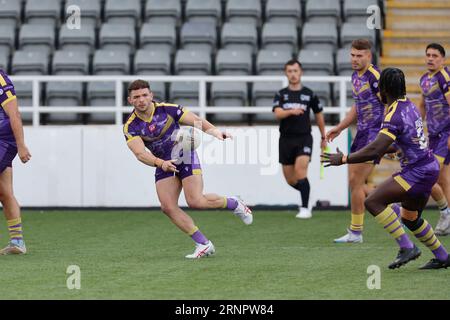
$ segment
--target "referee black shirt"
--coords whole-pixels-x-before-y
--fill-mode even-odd
[[[311,89],[303,86],[300,90],[296,91],[291,90],[287,87],[278,91],[274,98],[272,111],[274,112],[276,108],[281,108],[285,110],[293,109],[297,109],[299,108],[304,110],[303,114],[295,116],[295,115],[290,116],[281,120],[279,129],[280,133],[280,137],[293,137],[306,134],[311,134],[310,110],[312,109],[315,114],[323,111],[323,109],[318,98]]]

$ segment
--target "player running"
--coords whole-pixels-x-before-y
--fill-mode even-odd
[[[21,161],[25,163],[31,159],[31,155],[24,141],[24,136],[23,127],[13,83],[4,71],[0,69],[0,103],[2,107],[0,110],[0,201],[2,205],[8,228],[10,240],[9,244],[0,251],[0,255],[17,254],[25,254],[27,250],[23,239],[22,226],[20,207],[14,195],[13,191],[12,174],[12,161],[18,153]]]
[[[347,128],[357,119],[357,132],[350,151],[353,153],[363,148],[375,139],[380,129],[383,117],[384,110],[384,106],[380,100],[378,83],[380,76],[380,72],[378,68],[372,64],[371,43],[365,39],[353,40],[350,54],[353,71],[352,78],[353,96],[355,103],[345,118],[338,125],[327,132],[326,137],[327,141],[333,141],[343,130]],[[364,200],[366,196],[365,185],[367,180],[374,168],[375,162],[367,162],[365,163],[354,163],[349,166],[349,182],[351,193],[351,223],[346,235],[334,240],[337,243],[359,243],[363,242],[363,238],[362,234],[365,208],[364,207]]]
[[[190,216],[178,206],[178,199],[182,188],[189,207],[195,209],[226,208],[230,210],[247,225],[252,223],[253,217],[250,209],[238,197],[225,197],[214,194],[203,194],[203,183],[201,167],[197,154],[194,150],[188,154],[179,154],[178,149],[174,146],[177,132],[181,124],[192,126],[199,126],[201,130],[221,140],[232,137],[227,133],[222,132],[207,121],[202,119],[178,105],[165,103],[158,103],[153,100],[153,94],[147,81],[137,80],[130,84],[128,91],[128,102],[134,106],[134,110],[126,121],[123,130],[128,146],[138,160],[147,165],[156,167],[155,176],[157,194],[161,205],[161,209],[178,228],[191,236],[196,245],[195,251],[185,257],[192,259],[212,255],[215,251],[214,245],[197,227]]]
[[[381,130],[374,141],[362,149],[345,157],[338,149],[336,154],[325,153],[322,157],[325,164],[336,166],[344,164],[359,163],[379,159],[391,149],[391,145],[395,142],[396,146],[401,152],[401,171],[395,174],[384,182],[369,195],[365,201],[366,208],[384,228],[395,238],[400,248],[399,252],[395,260],[388,266],[393,270],[419,257],[422,251],[409,239],[402,226],[399,219],[389,204],[401,202],[401,220],[406,227],[413,232],[415,236],[431,250],[435,257],[420,269],[432,269],[447,268],[450,264],[449,255],[436,236],[431,226],[421,215],[430,195],[432,187],[438,179],[439,173],[439,164],[428,147],[428,143],[423,130],[423,122],[418,109],[406,96],[405,78],[403,72],[396,68],[387,68],[381,73],[380,85],[381,100],[389,105]]]
[[[436,227],[436,234],[444,236],[450,234],[450,211],[448,207],[448,201],[450,198],[450,153],[449,154],[450,143],[450,71],[444,66],[445,58],[445,50],[440,44],[432,43],[426,47],[426,60],[428,71],[421,77],[420,82],[422,93],[421,99],[418,106],[423,116],[427,116],[426,117],[430,147],[440,164],[440,174],[437,184],[433,187],[432,196],[436,202],[440,210],[441,215]]]

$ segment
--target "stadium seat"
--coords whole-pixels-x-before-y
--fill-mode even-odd
[[[82,14],[81,15],[81,24],[83,27],[88,24],[91,25],[96,26],[100,20],[101,14],[101,0],[67,0],[65,7],[66,21],[68,17],[67,9],[71,6],[78,6],[81,10]]]
[[[337,51],[336,58],[336,70],[338,74],[342,73],[344,71],[353,71],[351,61],[350,53],[350,49],[346,48],[342,48]]]
[[[126,75],[130,73],[130,62],[129,57],[124,51],[119,51],[97,50],[94,55],[93,62],[93,73],[97,75]],[[87,97],[88,105],[95,106],[115,106],[115,82],[92,82],[88,84],[87,91]],[[114,113],[94,113],[88,116],[90,122],[113,123],[115,118]]]
[[[52,73],[56,75],[60,74],[87,75],[89,74],[89,56],[87,53],[80,51],[59,50],[54,52],[52,64]]]
[[[188,107],[194,106],[194,107],[199,105],[198,89],[199,87],[198,83],[193,81],[188,82],[175,82],[171,83],[170,88],[170,99],[173,103]]]
[[[182,75],[207,75],[211,73],[211,58],[208,52],[183,49],[177,51],[175,58],[175,74]]]
[[[65,24],[61,26],[59,34],[59,49],[63,50],[76,51],[82,51],[91,54],[95,50],[96,44],[96,36],[95,27],[92,25],[86,25],[79,29],[69,29]]]
[[[250,24],[240,23],[232,23],[228,22],[223,25],[221,36],[222,47],[226,49],[241,50],[245,50],[251,53],[255,53],[257,49],[257,42],[258,38],[257,31],[256,27]]]
[[[12,66],[11,70],[13,75],[44,75],[48,74],[49,68],[49,60],[48,56],[44,52],[26,51],[22,50],[18,50],[14,52],[12,62]]]
[[[44,24],[49,25],[54,28],[58,25],[60,21],[61,7],[61,0],[27,0],[25,6],[25,22],[32,24]]]
[[[21,2],[16,0],[1,0],[0,3],[0,27],[2,28],[5,26],[11,26],[15,28],[17,27],[20,22],[21,12]]]
[[[292,59],[292,54],[289,52],[263,49],[258,52],[256,63],[257,74],[262,75],[284,75],[284,65],[288,60]]]
[[[163,51],[151,50],[144,50],[142,49],[137,51],[134,62],[134,73],[137,75],[169,75],[171,70],[171,63],[170,56]],[[154,94],[155,99],[161,101],[165,101],[167,97],[166,98],[166,93],[165,84],[162,82],[155,82],[151,81],[150,84],[151,90]]]
[[[328,50],[334,52],[337,47],[338,43],[338,37],[336,25],[334,24],[315,22],[308,22],[303,25],[302,39],[303,47],[306,48]]]
[[[298,60],[302,63],[303,69],[306,73],[309,71],[317,70],[322,71],[330,75],[334,74],[334,66],[333,53],[329,51],[309,49],[303,49],[299,51]]]
[[[174,25],[170,24],[160,23],[156,23],[152,22],[143,24],[141,30],[140,35],[140,48],[155,51],[157,50],[166,52],[166,54],[173,54],[175,50],[177,41],[176,34],[176,30]]]
[[[196,21],[213,23],[215,27],[220,23],[221,15],[221,4],[220,0],[210,0],[206,1],[202,0],[188,0],[186,4],[185,14],[186,20],[192,22]]]
[[[226,4],[226,11],[225,9],[226,16],[226,20],[234,24],[238,23],[239,24],[245,23],[246,24],[250,24],[256,27],[260,25],[261,21],[261,12],[262,12],[260,0],[244,0],[246,1],[238,0],[228,0]]]
[[[19,49],[27,51],[37,51],[42,52],[48,55],[53,51],[55,42],[55,34],[54,29],[51,25],[39,24],[35,25],[31,24],[22,24],[19,34]]]
[[[134,27],[140,23],[141,9],[141,0],[129,0],[125,1],[121,0],[106,0],[104,8],[104,15],[106,22],[121,24],[121,25],[128,24]]]
[[[306,3],[306,17],[307,21],[322,22],[338,24],[341,15],[341,11],[340,2],[335,0],[308,0]]]
[[[145,13],[145,17],[147,22],[158,23],[171,24],[175,26],[179,25],[181,21],[181,5],[180,0],[148,0],[146,3]]]
[[[293,54],[297,51],[298,38],[298,34],[295,25],[276,22],[269,22],[265,23],[262,29],[262,47],[265,49],[274,50],[285,51],[289,52]]]
[[[301,22],[301,6],[300,1],[296,0],[268,0],[266,4],[265,10],[266,16],[266,22],[277,22],[290,24],[294,25],[298,27]]]
[[[12,25],[0,25],[0,27],[2,31],[0,34],[0,55],[4,56],[7,60],[10,55],[12,51],[15,47],[15,27]]]
[[[348,0],[344,0],[343,5],[343,13],[345,21],[350,22],[356,22],[360,23],[366,21],[369,16],[367,12],[367,8],[372,5],[378,5],[378,0],[360,0],[356,1]]]
[[[103,23],[101,27],[99,35],[100,48],[105,50],[116,51],[123,51],[129,54],[134,53],[136,41],[134,27],[129,24],[107,23]]]
[[[349,46],[354,39],[364,38],[369,39],[374,46],[376,44],[375,39],[376,41],[375,30],[367,29],[365,26],[362,28],[360,23],[354,22],[347,22],[342,25],[341,32],[341,45],[344,47]]]
[[[246,51],[242,51],[225,49],[220,49],[216,56],[216,60],[215,69],[218,75],[248,75],[252,74],[252,57],[250,53]]]
[[[9,68],[8,63],[8,56],[0,54],[0,69],[6,71],[8,71]]]
[[[212,22],[193,21],[184,23],[181,29],[180,37],[180,41],[183,48],[186,49],[201,51],[206,51],[212,53],[215,49],[217,45],[217,34],[215,26]]]
[[[248,92],[247,83],[243,82],[213,82],[211,88],[211,98],[213,106],[246,106],[247,102]],[[211,117],[214,121],[227,122],[233,122],[242,123],[243,121],[247,121],[248,115],[244,114],[236,113],[214,113]]]

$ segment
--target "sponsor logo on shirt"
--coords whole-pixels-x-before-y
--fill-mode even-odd
[[[301,100],[308,101],[309,103],[310,99],[310,96],[309,95],[305,95],[301,94],[300,97]]]
[[[288,94],[284,94],[284,98],[282,98],[286,101],[290,100],[289,99],[289,95]]]
[[[0,88],[0,95],[3,95],[4,92],[2,88]]]
[[[285,103],[284,105],[283,103],[283,108],[286,109],[302,109],[306,111],[307,107],[307,105],[299,103]]]

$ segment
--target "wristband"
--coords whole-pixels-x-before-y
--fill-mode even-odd
[[[327,138],[323,136],[322,135],[321,140],[325,140]]]
[[[156,158],[154,162],[155,167],[161,168],[163,163],[164,163],[164,160],[160,159],[161,158]]]

